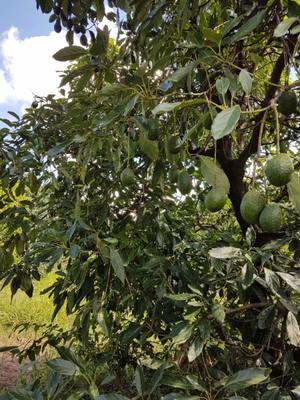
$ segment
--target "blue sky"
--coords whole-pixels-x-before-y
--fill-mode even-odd
[[[36,9],[36,4],[35,0],[7,0],[0,14],[0,118],[11,118],[7,112],[8,110],[21,114],[28,105],[30,105],[35,95],[44,96],[51,93],[57,94],[60,81],[59,72],[64,70],[68,65],[65,63],[60,63],[54,60],[51,56],[58,50],[67,45],[64,30],[59,35],[53,31],[53,25],[48,22],[49,16]],[[111,22],[106,20],[105,22],[111,30],[114,37],[116,34],[116,26]]]
[[[5,6],[1,8],[0,19],[0,32],[2,33],[7,30],[12,26],[19,27],[20,37],[23,38],[36,35],[46,35],[50,33],[51,29],[51,24],[48,23],[49,16],[41,13],[41,11],[36,9],[35,0],[10,0],[5,2]]]
[[[27,59],[26,52],[26,48],[28,54],[28,47],[33,37],[48,37],[52,31],[52,27],[48,20],[49,16],[42,14],[41,11],[36,9],[35,0],[9,0],[1,10],[0,17],[0,117],[7,117],[6,111],[11,110],[20,113],[29,102],[29,94],[25,92],[25,83],[28,77],[26,71],[30,70],[29,57],[32,59],[32,64],[35,64],[34,55],[29,53]],[[23,48],[24,57],[23,64],[24,75],[22,77],[22,58],[18,56],[18,52],[22,51]],[[28,86],[33,82],[32,76],[28,81]],[[36,85],[37,90],[40,86]],[[2,46],[5,46],[5,51]],[[37,42],[35,47],[37,48]]]

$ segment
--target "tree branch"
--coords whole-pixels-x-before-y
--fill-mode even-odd
[[[278,58],[274,66],[271,77],[270,82],[267,89],[265,97],[261,105],[261,108],[265,108],[269,105],[271,100],[275,97],[277,86],[280,82],[281,76],[285,66],[285,53],[283,52]],[[255,125],[252,136],[249,143],[246,147],[242,152],[239,157],[240,162],[244,164],[251,155],[257,152],[260,128],[261,123],[264,115],[264,111],[263,111],[257,115],[255,119]],[[297,35],[293,35],[289,40],[287,44],[290,53],[293,53],[297,40]]]

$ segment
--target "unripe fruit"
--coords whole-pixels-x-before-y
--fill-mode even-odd
[[[179,147],[181,142],[179,136],[175,135],[177,136],[172,136],[168,139],[167,146],[168,151],[172,154],[176,154],[180,152],[180,147]]]
[[[80,41],[81,45],[86,47],[87,45],[88,47],[88,42],[87,38],[85,34],[82,34],[80,37]]]
[[[151,140],[157,140],[159,136],[159,124],[158,120],[153,118],[148,121],[148,138]]]
[[[259,216],[260,213],[265,206],[266,203],[265,198],[262,194],[255,190],[249,190],[243,197],[240,207],[240,211],[243,218],[248,224],[254,224],[258,222]]]
[[[181,192],[181,194],[185,195],[189,194],[192,189],[192,179],[190,175],[189,175],[187,171],[183,170],[178,175],[177,183],[179,191]]]
[[[130,186],[134,184],[135,182],[135,175],[131,168],[127,167],[122,172],[120,176],[120,179],[123,186]]]
[[[54,25],[54,30],[56,33],[60,33],[62,29],[60,17],[59,19],[58,17]]]
[[[293,173],[294,169],[293,163],[291,159],[287,154],[281,153],[267,162],[266,171],[266,175],[270,183],[275,186],[281,186],[285,185],[289,182],[291,178],[291,174]]]
[[[170,169],[168,174],[169,180],[172,183],[176,183],[178,178],[178,169],[174,166],[172,166],[171,169]]]
[[[275,232],[277,231],[282,227],[283,223],[283,218],[281,209],[279,205],[275,203],[272,203],[263,208],[259,218],[259,223],[263,231],[270,232]]]
[[[278,107],[277,107],[279,112],[287,116],[296,112],[297,110],[298,102],[296,94],[291,90],[284,92],[279,96],[278,103]]]
[[[207,209],[212,212],[216,212],[222,209],[226,203],[227,201],[227,196],[223,188],[212,188],[207,194],[204,201]]]

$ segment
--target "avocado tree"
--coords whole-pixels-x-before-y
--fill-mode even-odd
[[[107,11],[103,0],[37,0],[37,7],[49,15],[55,31],[66,29],[66,46],[53,55],[57,61],[73,61],[62,76],[60,97],[36,98],[21,119],[12,112],[13,120],[3,120],[8,126],[1,129],[1,270],[4,286],[10,285],[13,295],[20,289],[30,296],[39,275],[55,268],[58,279],[44,292],[52,297],[55,307],[53,318],[63,306],[74,319],[73,329],[67,332],[56,326],[40,327],[40,334],[30,348],[18,352],[20,357],[28,356],[33,360],[48,345],[55,347],[61,358],[50,361],[48,385],[32,385],[27,398],[112,399],[136,398],[193,399],[292,399],[300,396],[300,330],[299,325],[300,259],[299,98],[299,58],[300,6],[298,1],[263,0],[254,2],[181,0],[109,0],[108,4],[113,10]],[[113,40],[103,22],[104,16],[117,24],[118,36]]]

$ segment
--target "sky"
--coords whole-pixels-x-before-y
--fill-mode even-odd
[[[65,31],[58,34],[53,31],[53,25],[48,22],[49,15],[45,15],[41,11],[36,9],[36,4],[35,0],[10,0],[5,2],[5,6],[1,9],[0,18],[0,118],[10,118],[6,111],[13,111],[20,115],[24,110],[34,100],[34,95],[42,96],[52,93],[57,94],[60,80],[58,72],[63,70],[68,64],[55,61],[51,56],[61,48],[66,46],[65,35]],[[112,36],[115,34],[115,28],[110,21],[106,21],[110,28]]]

